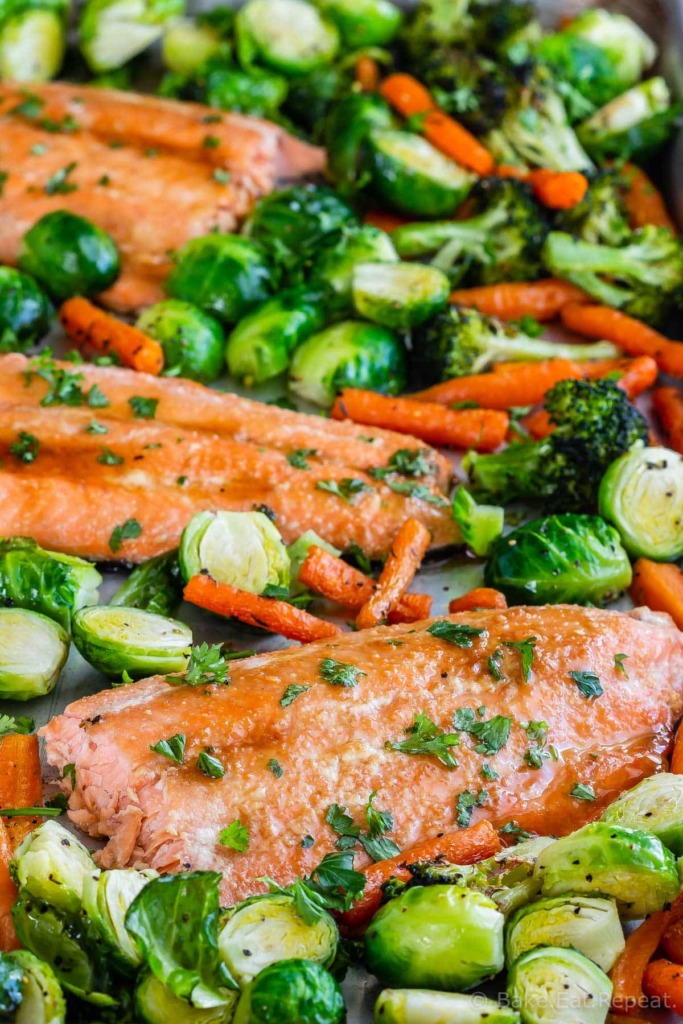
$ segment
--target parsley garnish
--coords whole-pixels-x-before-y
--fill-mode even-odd
[[[219,843],[238,852],[245,852],[249,846],[250,836],[248,828],[242,824],[240,820],[236,819],[220,832],[219,837]]]
[[[132,518],[117,526],[113,530],[109,540],[109,545],[110,549],[113,553],[117,553],[121,548],[125,540],[134,539],[140,536],[142,532],[142,528],[140,524],[136,519]]]
[[[568,674],[576,684],[581,694],[587,699],[596,698],[605,693],[598,677],[595,673],[588,671],[573,671]]]
[[[23,91],[24,100],[10,109],[9,113],[13,115],[20,116],[33,120],[39,117],[45,102],[42,98],[31,92]]]
[[[455,734],[451,734],[440,731],[435,723],[422,711],[415,715],[413,724],[403,731],[408,735],[408,739],[396,742],[386,741],[385,748],[395,750],[406,754],[435,756],[449,770],[458,767],[458,763],[452,752],[452,748],[459,745],[459,737]]]
[[[222,778],[225,774],[225,770],[220,760],[206,751],[202,751],[198,756],[197,762],[197,766],[202,773],[208,777],[213,779]]]
[[[204,148],[211,149],[215,149],[219,147],[221,143],[220,138],[212,135],[208,135],[204,137],[202,144]]]
[[[284,770],[280,764],[276,759],[270,759],[267,764],[268,770],[278,779],[282,777]]]
[[[292,467],[304,470],[309,470],[310,466],[307,460],[308,457],[317,455],[317,449],[307,449],[303,448],[288,453],[287,460]]]
[[[537,638],[532,636],[520,641],[503,641],[503,646],[509,647],[519,651],[521,658],[522,674],[525,682],[529,681],[530,676],[535,654],[535,646],[537,642]]]
[[[531,838],[531,834],[521,828],[517,822],[513,819],[507,823],[500,829],[500,833],[502,834],[515,836],[517,842],[521,842],[527,839]]]
[[[309,834],[302,837],[300,845],[304,849],[310,848],[314,845],[315,841],[314,837]]]
[[[486,763],[484,763],[480,769],[480,773],[481,777],[487,781],[494,781],[500,778],[499,774]]]
[[[358,499],[362,493],[371,491],[373,488],[362,480],[357,478],[343,478],[339,480],[318,480],[316,483],[316,488],[332,494],[338,497],[349,505],[355,505]]]
[[[230,681],[229,674],[229,667],[221,644],[210,645],[204,642],[202,644],[192,647],[186,673],[182,676],[167,676],[166,680],[172,682],[179,682],[186,685],[194,686],[217,684],[228,685]]]
[[[614,655],[614,660],[615,670],[619,672],[627,679],[629,678],[628,673],[623,662],[628,659],[628,655],[623,653],[619,653]]]
[[[123,457],[117,455],[107,447],[103,447],[101,454],[98,456],[96,461],[101,464],[109,466],[121,465],[125,461]]]
[[[110,405],[109,399],[106,397],[97,384],[93,384],[86,396],[88,405],[92,408],[104,408]]]
[[[9,452],[20,461],[29,464],[34,462],[37,457],[40,445],[39,439],[33,435],[23,430],[18,433],[19,440],[10,445]]]
[[[372,791],[365,809],[368,831],[364,833],[360,826],[354,824],[352,818],[347,812],[346,807],[335,804],[331,805],[326,813],[325,820],[339,837],[336,844],[338,850],[348,850],[360,844],[366,852],[375,862],[393,857],[400,853],[398,846],[383,834],[394,828],[393,815],[388,811],[380,811],[374,808],[373,803],[377,791]]]
[[[129,400],[129,404],[133,412],[135,418],[144,419],[154,419],[159,400],[142,396],[132,396]]]
[[[577,782],[570,791],[570,795],[575,799],[592,802],[596,800],[597,798],[592,784],[586,784],[579,782]]]
[[[63,766],[62,773],[62,779],[69,778],[71,784],[72,792],[76,787],[76,769],[74,763],[69,763]]]
[[[79,406],[87,403],[91,408],[108,406],[110,402],[95,383],[86,396],[81,386],[85,377],[80,373],[71,373],[57,366],[51,355],[51,351],[47,350],[31,360],[25,375],[26,386],[31,385],[34,376],[38,376],[48,384],[48,391],[41,401],[42,406],[60,405]]]
[[[186,734],[176,734],[160,741],[155,744],[149,746],[151,750],[167,758],[178,765],[183,763],[186,741]]]
[[[286,689],[282,697],[279,702],[282,707],[286,707],[292,704],[298,696],[310,689],[310,686],[295,684],[290,684]]]
[[[435,637],[464,648],[471,648],[473,645],[473,639],[483,634],[486,630],[476,628],[463,624],[457,624],[444,619],[434,622],[427,630],[428,633]]]
[[[320,673],[323,679],[332,685],[348,688],[354,688],[358,682],[360,677],[367,675],[353,665],[342,663],[330,658],[324,658],[320,664]]]
[[[76,162],[71,162],[66,166],[58,170],[49,178],[44,187],[44,191],[48,196],[52,196],[56,194],[69,194],[78,189],[78,186],[68,180],[69,176],[75,169],[77,165]]]
[[[387,479],[384,482],[387,487],[393,491],[413,499],[418,499],[435,506],[443,508],[448,506],[449,502],[441,495],[432,491],[427,485],[415,484],[408,481],[402,481]]]
[[[470,709],[464,708],[457,711],[454,716],[454,727],[461,731],[467,732],[479,741],[475,747],[475,751],[486,756],[490,756],[498,752],[508,741],[510,734],[512,722],[512,718],[501,715],[497,715],[487,721],[477,720],[474,716],[474,712]]]
[[[475,794],[468,790],[466,790],[459,794],[456,799],[456,822],[459,827],[467,827],[470,823],[474,808],[482,806],[487,800],[489,795],[486,789],[482,788]]]
[[[212,173],[213,179],[217,182],[222,184],[226,184],[230,182],[231,178],[231,173],[223,168],[215,168]]]
[[[361,832],[361,828],[353,823],[353,819],[347,812],[347,808],[335,803],[328,808],[325,817],[325,821],[340,838],[337,840],[336,845],[339,850],[344,850],[352,848],[356,845]]]
[[[370,475],[381,480],[392,474],[414,477],[429,475],[434,471],[434,466],[429,449],[400,449],[391,456],[386,467],[373,468],[369,470]]]
[[[108,433],[108,428],[104,425],[92,419],[91,423],[84,429],[87,433],[96,435],[100,435]]]
[[[497,647],[487,659],[487,665],[489,673],[496,681],[500,681],[502,678],[502,673],[499,666],[500,662],[502,659],[503,653],[501,649]]]
[[[344,912],[361,896],[365,888],[366,880],[365,875],[353,869],[353,853],[347,851],[327,854],[310,875],[296,880],[292,886],[284,888],[267,878],[262,880],[267,882],[271,892],[293,896],[294,907],[306,924],[313,925],[328,911]]]
[[[366,556],[361,548],[354,542],[349,545],[343,552],[344,557],[352,559],[358,568],[367,575],[372,575],[372,564],[371,559]]]
[[[15,717],[4,714],[0,714],[0,736],[11,734],[19,734],[26,735],[31,733],[35,727],[35,723],[32,718],[24,716]]]
[[[2,170],[4,171],[0,171],[0,197],[4,196],[4,187],[7,181],[9,176],[9,172]]]
[[[550,754],[546,752],[539,746],[534,746],[527,749],[523,755],[523,759],[526,766],[535,769],[540,769],[542,766],[543,760],[549,758]]]

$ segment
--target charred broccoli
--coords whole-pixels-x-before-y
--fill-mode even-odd
[[[556,221],[556,228],[588,243],[619,246],[627,240],[631,233],[628,221],[628,214],[622,192],[623,179],[617,170],[610,168],[597,172],[593,177],[584,199],[575,206],[558,214]]]
[[[429,54],[417,67],[418,76],[430,90],[438,106],[447,113],[455,117],[478,135],[490,131],[498,124],[516,93],[516,80],[510,68],[479,53],[473,53],[463,48],[453,47],[449,48],[438,48]]]
[[[464,44],[472,48],[480,48],[493,53],[512,35],[522,29],[533,19],[535,8],[531,0],[422,0],[404,27],[400,41],[412,63],[418,62],[439,47]]]

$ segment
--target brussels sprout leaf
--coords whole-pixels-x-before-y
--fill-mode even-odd
[[[179,572],[177,550],[149,560],[137,566],[111,600],[110,604],[134,607],[165,616],[172,615],[182,596],[182,582]]]
[[[570,791],[570,795],[576,799],[587,801],[596,801],[596,795],[592,785],[577,782]]]
[[[332,685],[348,688],[354,688],[358,682],[360,677],[367,675],[353,665],[342,663],[330,658],[324,658],[320,664],[320,673],[323,679]]]
[[[248,828],[242,824],[240,820],[236,819],[220,832],[219,839],[220,844],[230,848],[238,852],[245,852],[249,846],[250,836]]]
[[[176,734],[160,741],[155,744],[150,746],[150,750],[167,758],[177,764],[183,764],[186,741],[186,734]]]
[[[473,645],[473,639],[485,633],[484,629],[475,628],[465,624],[459,624],[453,623],[447,620],[440,620],[433,623],[426,631],[435,637],[464,648],[471,648]]]
[[[448,734],[440,731],[434,722],[425,713],[421,712],[416,714],[412,725],[405,729],[408,739],[396,742],[387,741],[384,748],[399,751],[406,754],[435,756],[442,764],[450,770],[457,767],[458,763],[452,752],[452,748],[459,745],[459,737],[454,734]]]
[[[568,674],[576,684],[581,694],[588,699],[598,697],[604,693],[599,677],[595,673],[588,671],[573,671]]]
[[[35,727],[35,723],[32,718],[24,716],[13,717],[5,714],[0,714],[0,736],[16,733],[25,735],[31,733]]]

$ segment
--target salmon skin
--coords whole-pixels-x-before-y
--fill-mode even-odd
[[[375,808],[392,812],[395,825],[390,835],[402,849],[468,820],[490,819],[497,827],[512,820],[531,833],[565,834],[595,817],[622,791],[662,768],[675,720],[683,708],[683,636],[668,618],[645,610],[629,615],[571,605],[459,613],[440,621],[477,630],[466,648],[430,632],[430,622],[372,629],[233,663],[230,684],[192,687],[170,684],[160,676],[78,700],[43,728],[48,762],[61,773],[66,764],[75,764],[75,787],[63,782],[72,822],[91,835],[109,840],[99,858],[104,867],[146,864],[164,872],[209,868],[223,871],[222,896],[226,904],[263,890],[258,878],[267,874],[282,885],[311,870],[338,840],[324,818],[333,802],[344,806],[359,825],[371,792],[376,791]],[[426,714],[442,733],[458,734],[459,746],[447,748],[457,761],[450,769],[435,756],[407,753],[387,746],[410,738],[408,732],[418,714]],[[542,720],[548,725],[543,757],[538,770],[527,766],[524,754],[534,743],[523,726]],[[182,766],[175,766],[149,748],[180,731],[188,737]],[[219,845],[219,831],[237,819],[249,830],[249,846],[243,854]],[[226,770],[223,779],[208,779],[196,768],[198,754],[209,745]],[[500,714],[506,725],[485,741],[457,728],[473,721],[489,721]],[[584,696],[570,672],[595,672],[604,692],[594,700]],[[333,685],[320,676],[325,658],[347,667],[347,685]],[[532,643],[535,654],[527,682],[524,678],[519,649],[506,644]],[[571,796],[577,781],[594,788],[594,803]],[[617,670],[614,654],[627,655],[628,679]],[[475,795],[480,806],[468,808],[461,795]],[[490,674],[490,657],[494,657],[500,680]],[[302,846],[302,838],[311,835],[315,844]],[[483,764],[492,769],[482,781]]]
[[[104,303],[124,313],[150,304],[163,297],[161,282],[170,270],[169,254],[190,239],[217,230],[230,232],[249,211],[255,200],[271,191],[279,180],[319,173],[324,167],[324,152],[288,135],[282,128],[261,119],[222,112],[201,105],[62,83],[34,84],[28,90],[7,82],[0,84],[0,130],[3,164],[9,171],[0,200],[0,263],[15,264],[22,236],[44,213],[64,208],[90,219],[113,235],[122,253],[122,277],[102,296]],[[49,182],[69,167],[67,188],[53,190]],[[228,173],[228,181],[215,179],[217,168]]]

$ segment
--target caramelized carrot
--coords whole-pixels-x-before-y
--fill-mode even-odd
[[[637,356],[647,355],[653,358],[662,371],[678,377],[683,377],[683,342],[675,341],[669,339],[640,321],[608,306],[596,305],[570,304],[562,309],[561,314],[563,322],[568,328],[588,337],[609,340],[620,346],[627,354]]]
[[[458,289],[451,293],[451,301],[457,304],[474,307],[484,314],[498,317],[504,320],[518,320],[525,316],[530,316],[540,321],[550,321],[556,319],[563,307],[570,302],[590,301],[587,295],[572,284],[553,278],[532,282],[520,282],[490,285],[467,289]]]
[[[393,541],[385,564],[380,575],[377,587],[362,607],[358,615],[356,622],[359,629],[371,628],[386,619],[391,611],[396,608],[414,577],[431,542],[430,531],[418,520],[410,518],[400,527]]]
[[[659,959],[648,964],[644,974],[643,987],[646,994],[652,999],[657,999],[660,1006],[675,1014],[683,1014],[683,966],[664,959]]]
[[[362,91],[367,92],[375,92],[378,88],[380,77],[380,71],[377,62],[368,55],[361,55],[356,63],[355,70],[355,78]]]
[[[624,193],[624,197],[628,212],[631,227],[635,229],[651,225],[668,228],[673,234],[677,234],[677,228],[668,212],[663,197],[654,184],[642,169],[632,164],[625,164],[622,173],[626,186]]]
[[[648,1004],[643,990],[643,979],[648,964],[655,953],[668,926],[674,918],[671,911],[661,911],[652,914],[628,936],[625,946],[614,965],[611,974],[613,986],[612,1009],[617,1013],[630,1016],[636,1015],[641,1008]]]
[[[11,908],[17,896],[16,886],[10,875],[9,865],[12,855],[12,849],[6,827],[0,819],[0,953],[10,951],[19,947],[11,914]]]
[[[453,613],[483,609],[506,609],[508,605],[504,594],[492,588],[481,587],[475,588],[457,598],[452,599],[449,604],[449,613]]]
[[[534,405],[542,401],[547,391],[560,381],[571,378],[578,379],[586,374],[586,364],[560,359],[533,363],[501,363],[494,366],[492,372],[447,380],[410,396],[414,400],[449,405],[464,402],[472,402],[494,409],[507,409],[515,406]]]
[[[575,171],[561,172],[543,169],[531,171],[528,178],[535,196],[546,207],[559,210],[572,208],[582,201],[588,191],[589,183],[585,175]]]
[[[125,323],[105,312],[84,298],[78,297],[67,300],[62,306],[59,313],[60,321],[66,333],[75,340],[79,347],[90,347],[104,354],[115,353],[123,365],[145,373],[160,375],[164,364],[163,351],[160,344],[135,327]]]
[[[390,105],[406,118],[425,113],[436,109],[436,105],[428,89],[412,76],[404,73],[394,73],[385,78],[379,87],[379,92]]]
[[[676,387],[664,387],[654,390],[653,397],[655,410],[668,439],[670,446],[683,455],[683,393]]]
[[[523,181],[527,181],[529,178],[529,170],[525,167],[521,166],[500,164],[495,169],[496,176],[503,178],[512,178]]]
[[[410,434],[434,445],[447,445],[458,448],[474,448],[478,451],[491,451],[498,447],[505,438],[509,424],[509,417],[505,412],[493,409],[475,409],[453,410],[445,409],[442,405],[409,398],[391,398],[360,389],[344,389],[333,405],[331,414],[334,419],[350,418],[353,422],[392,430],[396,432]]]
[[[5,735],[0,742],[0,808],[34,807],[42,804],[43,793],[38,738],[34,735],[12,734]],[[4,820],[11,847],[15,848],[21,841],[39,822],[39,818],[18,817]]]
[[[639,558],[634,565],[633,581],[630,588],[630,595],[636,605],[645,605],[655,611],[667,612],[672,618],[679,629],[683,630],[683,572],[676,564],[655,562],[645,558]]]
[[[426,114],[423,123],[423,131],[426,138],[432,145],[457,163],[481,176],[491,175],[494,171],[495,163],[491,154],[470,132],[454,119],[440,110],[433,110]]]
[[[198,574],[191,578],[184,590],[184,599],[216,614],[236,618],[243,622],[303,643],[307,643],[339,634],[341,630],[338,626],[317,618],[286,602],[249,593],[227,584],[217,582],[207,574]]]
[[[661,946],[669,959],[678,964],[683,964],[683,919],[678,919],[668,926],[662,937]]]
[[[389,212],[377,210],[370,210],[363,216],[363,223],[376,227],[385,232],[390,233],[398,228],[409,222],[408,219],[400,215]]]

